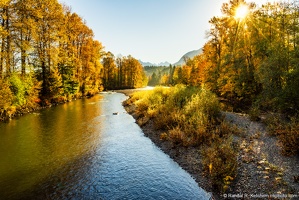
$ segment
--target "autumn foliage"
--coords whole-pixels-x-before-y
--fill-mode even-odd
[[[237,166],[237,155],[232,143],[232,134],[236,131],[224,120],[220,110],[220,106],[217,96],[205,88],[196,87],[179,84],[171,88],[157,87],[153,90],[149,91],[142,91],[134,93],[124,104],[129,105],[134,104],[135,108],[136,106],[134,115],[137,119],[137,123],[142,126],[152,120],[155,128],[163,132],[160,136],[161,140],[172,142],[173,146],[198,147],[202,149],[201,153],[203,156],[202,160],[205,171],[211,178],[214,186],[221,190],[226,190],[231,181],[235,178]]]
[[[111,89],[123,86],[132,88],[143,86],[145,82],[142,75],[143,70],[133,58],[124,59],[129,64],[124,64],[120,76],[113,62],[109,64],[106,61],[108,57],[101,43],[94,39],[93,31],[87,26],[85,21],[77,14],[72,12],[70,7],[61,4],[56,0],[0,0],[0,95],[0,119],[6,116],[12,116],[16,111],[26,112],[35,109],[39,106],[46,106],[84,96],[90,96],[95,94],[104,89]],[[118,85],[115,85],[116,77],[119,77]],[[9,110],[14,110],[8,115]]]
[[[247,110],[253,106],[258,109],[294,113],[298,112],[299,93],[295,91],[299,85],[298,73],[299,53],[299,36],[298,32],[299,28],[298,18],[299,14],[299,5],[295,2],[267,3],[261,6],[253,3],[247,3],[243,0],[231,0],[222,6],[222,15],[218,17],[213,17],[210,21],[211,28],[207,33],[208,40],[203,48],[203,53],[194,57],[193,59],[186,59],[184,66],[171,66],[168,73],[155,73],[155,76],[150,76],[150,83],[153,78],[158,79],[154,83],[160,85],[167,85],[184,84],[194,86],[199,86],[203,85],[231,104],[235,110]],[[241,18],[236,17],[236,10],[241,5],[246,5],[248,9],[247,15]]]

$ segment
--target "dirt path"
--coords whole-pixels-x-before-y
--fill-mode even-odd
[[[299,199],[299,183],[293,178],[299,175],[299,157],[295,156],[291,157],[283,156],[278,140],[274,137],[272,137],[267,133],[265,125],[259,122],[251,122],[248,116],[234,113],[224,112],[226,120],[235,125],[242,130],[242,134],[234,139],[239,140],[240,148],[238,159],[239,166],[237,178],[233,186],[232,191],[236,194],[243,194],[244,196],[257,195],[278,195],[275,197],[282,197],[294,195],[295,199]]]
[[[141,127],[145,135],[149,138],[184,169],[191,174],[199,185],[208,192],[212,193],[215,199],[236,199],[299,199],[299,183],[293,178],[299,176],[299,156],[288,157],[283,155],[277,138],[270,136],[267,132],[266,127],[263,123],[251,121],[247,115],[228,112],[223,112],[225,119],[233,125],[235,125],[241,130],[239,135],[234,137],[235,142],[239,146],[237,178],[236,177],[227,193],[221,196],[218,191],[214,191],[211,182],[203,169],[200,148],[176,146],[167,140],[161,140],[160,135],[164,132],[155,129],[152,119]],[[125,105],[126,110],[136,118],[135,109],[135,105]],[[128,95],[135,90],[130,91],[119,91]]]

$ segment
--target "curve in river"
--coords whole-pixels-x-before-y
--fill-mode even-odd
[[[121,103],[126,98],[123,94],[115,93],[103,93],[92,98],[79,100],[31,114],[12,120],[8,123],[0,123],[0,195],[6,199],[106,199],[209,199],[210,195],[200,188],[191,176],[152,143],[149,139],[145,137],[133,118],[126,113]]]

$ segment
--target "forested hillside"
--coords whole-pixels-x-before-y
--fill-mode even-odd
[[[117,61],[122,64],[118,71],[114,68],[115,64],[110,62],[112,58],[110,53],[105,52],[102,44],[98,41],[94,39],[93,31],[87,26],[85,21],[77,14],[72,12],[68,6],[62,5],[56,0],[0,0],[0,119],[4,117],[13,115],[17,112],[27,112],[40,106],[45,106],[73,99],[74,98],[93,95],[104,89],[118,88],[123,87],[130,88],[139,87],[146,84],[143,80],[143,70],[138,62],[130,56],[126,58],[121,58]]]

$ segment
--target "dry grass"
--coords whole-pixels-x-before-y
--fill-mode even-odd
[[[174,145],[204,147],[202,152],[203,158],[203,163],[206,169],[210,170],[209,175],[214,185],[223,190],[228,187],[229,183],[233,180],[236,170],[236,152],[233,148],[230,136],[236,132],[232,126],[223,120],[220,111],[220,105],[217,96],[204,88],[188,87],[182,85],[178,85],[172,88],[164,88],[158,87],[151,91],[143,91],[134,93],[127,101],[128,104],[134,103],[136,107],[137,116],[141,117],[137,121],[142,127],[149,119],[153,119],[154,123],[156,129],[164,131],[159,139],[171,141]]]
[[[270,134],[274,136],[277,136],[282,146],[282,150],[284,155],[292,156],[293,155],[299,155],[299,121],[298,117],[293,117],[289,122],[280,115],[270,115],[266,118],[265,122],[267,125]]]
[[[299,124],[298,122],[294,122],[290,124],[283,130],[280,130],[279,137],[278,137],[283,147],[283,153],[286,155],[299,155]]]
[[[232,146],[232,137],[224,139],[225,138],[216,138],[210,146],[206,146],[202,151],[203,158],[203,162],[206,171],[210,176],[213,183],[214,187],[223,192],[224,192],[228,189],[230,184],[234,179],[236,175],[237,165],[237,152]]]

